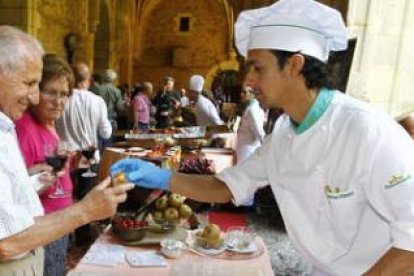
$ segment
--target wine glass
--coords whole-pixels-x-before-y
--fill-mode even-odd
[[[93,146],[85,141],[85,143],[82,143],[82,155],[87,159],[88,165],[88,170],[82,174],[83,177],[87,177],[87,178],[91,177],[95,177],[97,174],[91,170],[92,163],[91,162],[93,158],[97,148]]]
[[[48,197],[53,198],[64,198],[72,196],[69,192],[63,190],[63,187],[61,186],[60,177],[56,174],[64,168],[68,158],[67,145],[65,142],[61,141],[56,144],[58,145],[48,143],[44,145],[44,154],[46,162],[49,166],[50,165],[53,169],[52,173],[56,176],[55,190],[53,193],[48,195]]]

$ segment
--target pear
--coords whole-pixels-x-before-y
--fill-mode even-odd
[[[179,211],[180,217],[184,219],[188,219],[192,214],[193,212],[191,208],[191,207],[186,204],[181,204],[180,208],[179,206]]]

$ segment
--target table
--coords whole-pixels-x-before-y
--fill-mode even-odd
[[[274,275],[267,250],[262,240],[259,236],[256,241],[265,248],[263,254],[256,258],[239,260],[230,260],[218,259],[210,257],[200,256],[188,251],[183,254],[179,259],[167,259],[168,263],[167,267],[144,267],[132,268],[124,261],[113,267],[98,266],[80,263],[68,275],[72,276],[113,275],[125,276],[140,275],[155,275],[159,276],[166,275],[194,275],[189,270],[204,273],[197,275],[231,276],[229,275],[246,276],[267,276]],[[105,231],[95,243],[118,244],[117,239],[111,235],[109,231]],[[128,250],[136,250],[140,251],[151,250],[158,250],[159,246],[142,246],[138,247],[127,247]],[[177,270],[181,270],[179,274],[174,274]],[[207,274],[205,270],[210,271]]]
[[[101,160],[98,176],[99,182],[109,176],[110,168],[112,164],[121,159],[129,157],[132,158],[138,158],[144,156],[146,152],[128,152],[123,148],[119,148],[107,147],[104,151]],[[226,168],[234,165],[235,157],[234,151],[227,149],[222,149],[206,148],[203,152],[206,158],[214,160],[216,171],[217,173]]]

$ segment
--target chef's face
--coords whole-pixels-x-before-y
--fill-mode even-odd
[[[245,85],[250,86],[254,89],[256,97],[264,107],[271,108],[282,108],[285,104],[290,83],[292,80],[289,73],[289,60],[281,70],[276,56],[267,50],[259,49],[249,50],[246,65],[246,70]]]

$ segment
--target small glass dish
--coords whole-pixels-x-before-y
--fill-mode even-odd
[[[239,227],[229,227],[227,230],[225,240],[226,246],[231,250],[235,250],[243,252],[244,251],[249,251],[253,250],[254,246],[254,240],[256,236],[256,235],[250,228],[241,226]]]
[[[169,258],[175,258],[173,259],[179,258],[182,254],[183,251],[187,249],[187,247],[185,243],[181,241],[172,239],[165,239],[160,242],[162,254]]]

